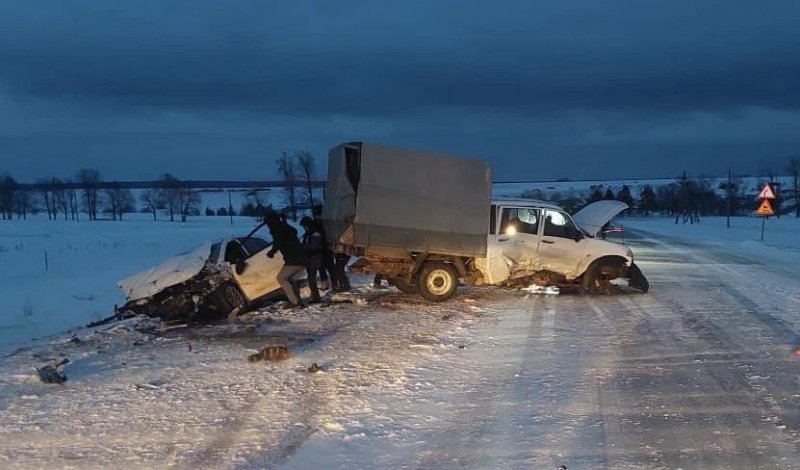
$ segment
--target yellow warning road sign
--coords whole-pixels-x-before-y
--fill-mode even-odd
[[[774,215],[774,211],[768,199],[764,199],[761,203],[756,212],[759,215],[765,216],[769,216]]]
[[[776,199],[774,192],[769,184],[770,183],[765,183],[765,184],[758,196],[758,198],[763,199]]]

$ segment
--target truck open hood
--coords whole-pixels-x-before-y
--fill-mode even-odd
[[[207,242],[188,253],[170,258],[160,265],[124,279],[117,283],[118,287],[123,291],[130,301],[138,300],[152,296],[171,286],[185,282],[198,274],[204,267],[211,253],[211,243]]]
[[[614,200],[601,200],[588,205],[572,216],[573,220],[582,229],[592,236],[597,236],[602,227],[623,211],[630,207],[623,202]]]

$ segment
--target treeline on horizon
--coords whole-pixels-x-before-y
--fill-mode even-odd
[[[571,191],[547,191],[536,189],[523,191],[521,197],[550,201],[563,207],[570,213],[574,213],[587,205],[600,200],[618,200],[627,204],[633,213],[645,217],[657,214],[671,217],[680,214],[688,214],[700,216],[723,215],[741,216],[751,214],[757,209],[753,195],[747,192],[741,177],[724,180],[715,185],[712,181],[718,180],[704,177],[691,178],[685,173],[681,177],[662,185],[645,185],[637,195],[633,193],[629,185],[623,185],[617,193],[611,188],[594,187],[586,197]],[[800,160],[792,159],[787,167],[791,181],[791,187],[784,187],[777,180],[777,174],[765,175],[763,183],[769,184],[776,196],[772,204],[777,216],[793,212],[800,219]]]
[[[152,214],[153,220],[157,220],[160,212],[173,221],[179,220],[185,222],[189,216],[201,215],[202,198],[198,189],[210,186],[200,185],[197,181],[183,180],[166,172],[157,180],[146,185],[138,185],[105,180],[97,169],[83,168],[72,178],[42,178],[31,184],[20,184],[10,174],[0,171],[0,215],[3,220],[26,219],[28,214],[47,213],[49,220],[98,220],[103,213],[115,221],[122,221],[124,215],[139,212]],[[315,164],[313,155],[305,150],[290,154],[284,151],[275,161],[281,180],[275,186],[284,188],[286,195],[286,208],[294,219],[298,210],[315,204],[313,189],[321,186],[320,182],[314,180]],[[205,215],[226,216],[236,215],[247,216],[260,216],[271,209],[270,205],[260,200],[256,186],[248,193],[254,200],[245,202],[238,210],[232,207],[205,208]],[[132,186],[143,189],[136,198],[132,190]]]
[[[260,216],[273,207],[259,198],[258,191],[254,189],[247,194],[251,197],[237,209],[231,206],[214,208],[208,207],[201,211],[202,201],[196,182],[183,180],[171,174],[164,174],[135,198],[130,188],[116,181],[104,181],[99,171],[92,169],[80,169],[73,179],[52,178],[39,180],[33,185],[19,185],[11,175],[0,172],[0,212],[3,220],[24,219],[30,214],[46,212],[50,220],[79,220],[82,213],[90,220],[98,220],[99,214],[105,214],[113,220],[122,220],[124,214],[140,212],[152,214],[153,220],[158,220],[159,213],[163,213],[172,221],[178,219],[185,222],[189,216],[204,214],[208,216]],[[664,185],[647,185],[637,194],[633,194],[629,186],[623,185],[617,193],[612,188],[593,188],[588,195],[560,191],[526,190],[519,196],[554,202],[572,213],[593,202],[605,199],[619,200],[629,205],[634,213],[644,216],[659,214],[667,216],[687,212],[699,215],[747,215],[754,211],[752,196],[746,193],[740,177],[725,180],[714,187],[712,179],[703,177],[691,178],[685,174]],[[280,179],[279,186],[284,189],[286,205],[283,209],[295,220],[299,210],[310,207],[320,202],[315,200],[314,189],[321,186],[314,178],[316,168],[313,155],[305,150],[292,153],[283,152],[275,161]],[[779,215],[794,211],[796,217],[800,218],[800,158],[791,158],[785,168],[791,181],[790,187],[781,187],[777,180],[777,171],[766,171],[762,180],[770,183],[779,198],[772,204]]]

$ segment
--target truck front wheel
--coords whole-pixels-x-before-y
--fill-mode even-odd
[[[583,277],[582,286],[588,293],[595,295],[609,294],[611,291],[611,281],[619,277],[620,271],[619,263],[609,260],[593,263],[586,272]]]
[[[454,296],[458,285],[458,273],[453,265],[440,261],[429,261],[424,264],[417,278],[417,285],[421,296],[429,301],[436,302],[440,302],[448,300]]]

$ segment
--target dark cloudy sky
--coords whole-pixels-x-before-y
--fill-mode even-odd
[[[756,173],[764,161],[773,166],[800,151],[800,1],[675,0],[367,1],[104,1],[37,2],[4,0],[0,5],[0,168],[25,181],[47,175],[72,175],[80,166],[99,168],[107,179],[150,179],[167,170],[185,178],[266,178],[274,176],[274,157],[282,150],[308,149],[324,161],[328,149],[341,141],[362,140],[490,159],[497,179],[603,178],[672,176],[683,170],[723,175],[730,163],[739,173]]]

